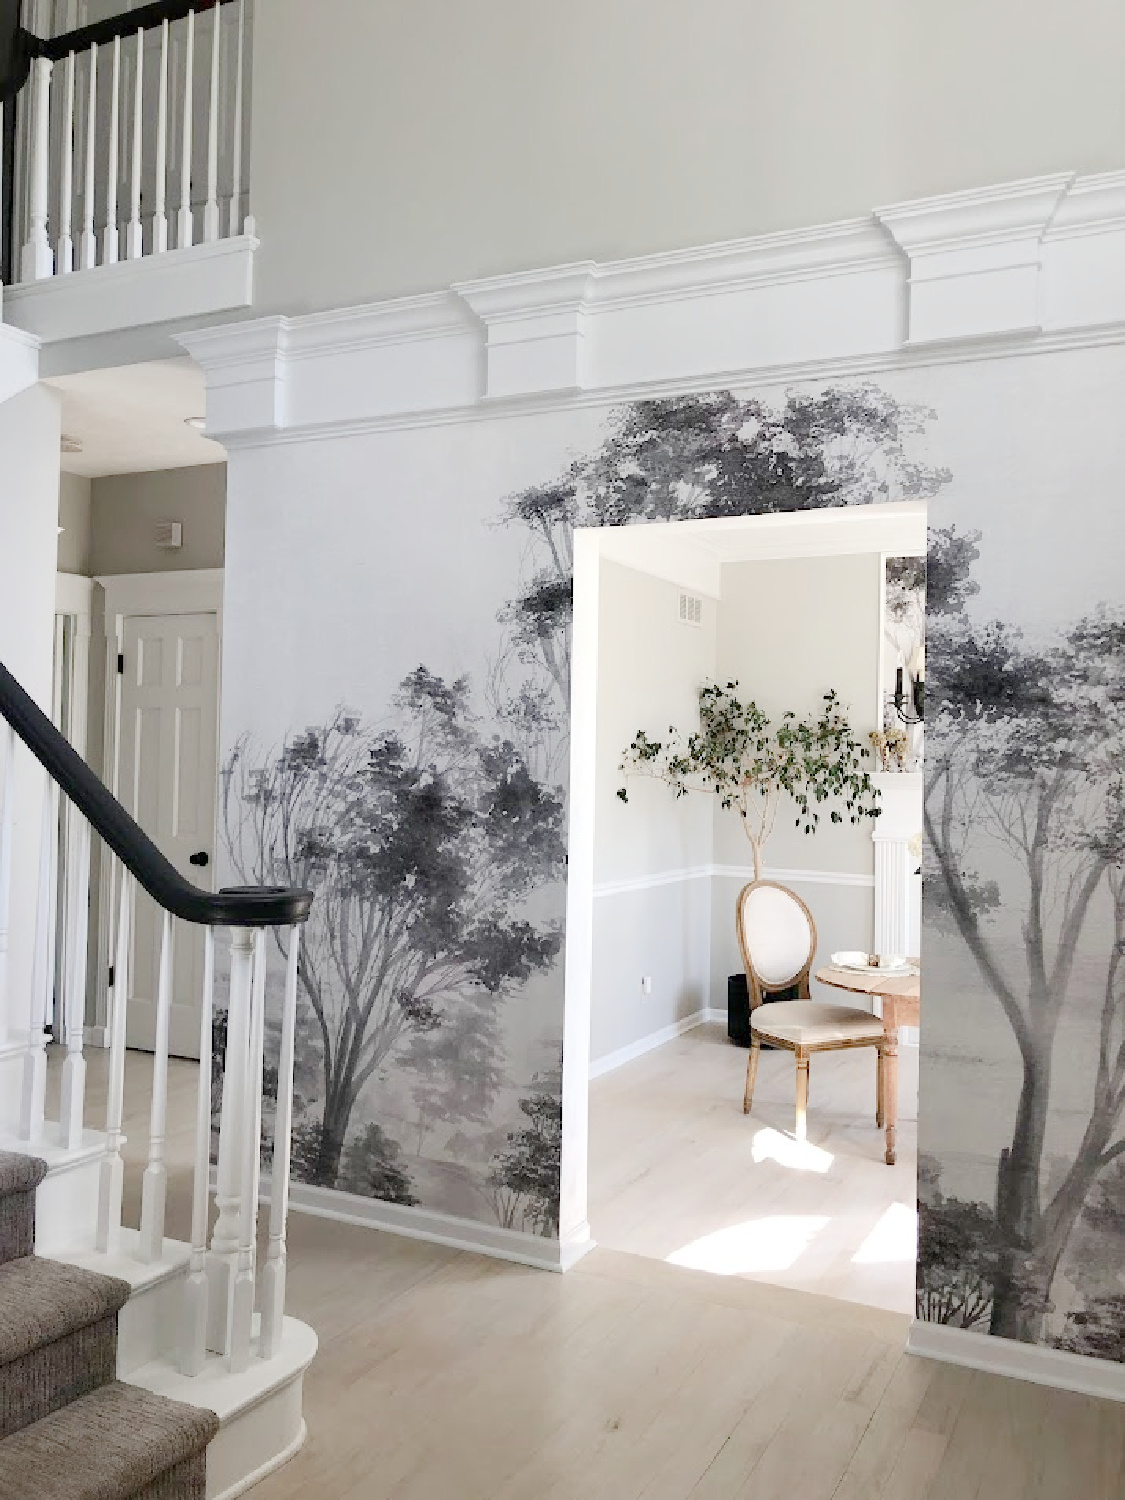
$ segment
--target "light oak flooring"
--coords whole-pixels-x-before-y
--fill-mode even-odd
[[[914,1305],[915,1219],[918,1049],[901,1049],[898,1160],[892,1169],[883,1160],[884,1135],[875,1125],[875,1052],[868,1048],[824,1054],[811,1059],[807,1143],[794,1141],[795,1065],[791,1052],[762,1051],[750,1117],[741,1112],[747,1052],[728,1043],[723,1026],[708,1023],[591,1083],[589,1221],[598,1245],[910,1314]]]
[[[305,1380],[306,1445],[293,1461],[252,1490],[255,1500],[899,1500],[1122,1500],[1125,1489],[1125,1407],[914,1359],[903,1353],[906,1316],[734,1277],[719,1277],[599,1247],[564,1278],[303,1215],[292,1215],[289,1236],[289,1310],[318,1330],[321,1349]],[[186,1218],[193,1067],[172,1064],[171,1233]],[[131,1056],[127,1111],[134,1131],[128,1154],[138,1164],[144,1148],[147,1063]],[[96,1056],[91,1069],[91,1125],[100,1089]]]

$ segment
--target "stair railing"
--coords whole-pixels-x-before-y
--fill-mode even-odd
[[[200,1061],[195,1128],[190,1258],[184,1296],[180,1362],[185,1374],[200,1374],[210,1355],[222,1356],[231,1371],[246,1370],[252,1358],[274,1358],[283,1338],[294,1047],[300,933],[314,899],[309,891],[267,886],[205,892],[182,877],[6,669],[0,669],[0,1044],[22,1043],[25,1055],[17,1137],[25,1150],[80,1154],[101,1140],[83,1129],[86,1064],[84,1053],[91,830],[118,861],[114,962],[108,1000],[108,1089],[93,1244],[97,1250],[157,1264],[164,1257],[168,1064],[176,923],[203,927],[205,948],[199,1040]],[[138,885],[163,912],[157,992],[148,1160],[143,1175],[139,1237],[122,1231],[124,1108],[128,1003],[135,900]],[[13,1028],[9,960],[11,896],[18,877],[14,857],[18,810],[17,743],[21,741],[44,772],[31,995],[26,1028]],[[271,928],[286,959],[266,1260],[261,1280],[260,1333],[254,1327],[268,947]],[[64,906],[70,963],[61,988],[61,1027],[65,1048],[60,1120],[46,1121],[47,1036],[54,1008],[53,934],[58,876],[55,832],[61,800],[68,823],[69,866]],[[231,929],[230,982],[215,1193],[218,1218],[209,1242],[216,928]]]
[[[0,216],[6,220],[3,281],[27,283],[253,232],[244,173],[248,58],[247,0],[154,0],[133,10],[52,38],[20,34],[30,68],[18,101],[9,100],[4,113],[7,208],[0,193]]]

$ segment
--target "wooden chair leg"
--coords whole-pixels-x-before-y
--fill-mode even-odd
[[[877,1128],[882,1129],[884,1125],[885,1111],[885,1063],[883,1049],[881,1045],[877,1050],[877,1083],[876,1118]]]
[[[891,1166],[895,1165],[896,1159],[898,1063],[898,1028],[890,1028],[887,1034],[884,1045],[884,1123],[886,1135],[885,1162]]]
[[[797,1141],[805,1141],[807,1133],[806,1117],[807,1113],[809,1070],[809,1057],[805,1054],[797,1052],[796,1111],[795,1133]]]
[[[751,1109],[757,1069],[761,1047],[761,1042],[753,1036],[748,1058],[743,1110],[748,1115]]]

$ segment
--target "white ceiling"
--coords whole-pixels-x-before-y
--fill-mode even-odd
[[[596,539],[601,556],[715,598],[721,597],[723,564],[769,559],[834,556],[880,552],[895,556],[925,555],[927,514],[925,502],[906,502],[746,517],[596,529],[585,533]]]
[[[91,479],[108,475],[178,468],[223,462],[226,450],[187,424],[187,418],[205,415],[205,383],[202,371],[187,357],[177,359],[64,375],[45,382],[62,395],[62,433],[82,443],[81,453],[62,453],[62,470]]]

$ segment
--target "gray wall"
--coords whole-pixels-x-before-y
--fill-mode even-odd
[[[91,543],[92,575],[105,575],[221,568],[224,564],[226,464],[98,478],[92,482]],[[176,519],[183,525],[183,547],[172,552],[155,546],[154,534],[157,522]]]
[[[323,0],[313,9],[306,0],[270,0],[255,19],[252,200],[263,242],[256,273],[258,313],[334,306],[439,287],[452,281],[571,260],[643,254],[869,213],[873,205],[1059,170],[1119,169],[1125,149],[1125,99],[1120,86],[1120,59],[1125,53],[1125,7],[1112,0],[855,0],[846,5],[817,0],[571,0],[565,5],[489,0],[462,6],[438,0]]]
[[[60,572],[90,576],[92,547],[91,524],[92,485],[90,479],[63,472],[60,476],[58,558],[57,565]]]

